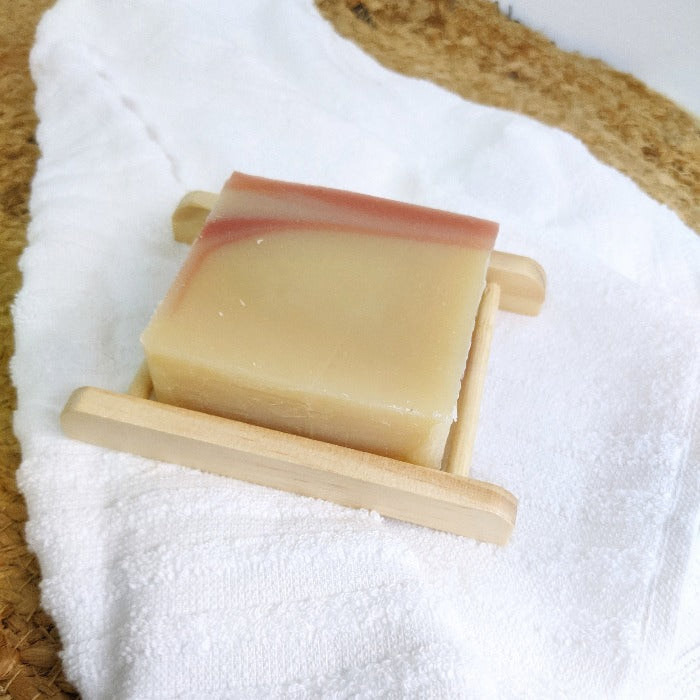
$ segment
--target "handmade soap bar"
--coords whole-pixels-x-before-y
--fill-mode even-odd
[[[235,173],[226,184],[173,285],[141,336],[157,400],[258,424],[439,469],[456,406],[490,254],[498,228],[493,222],[337,190],[282,182]]]

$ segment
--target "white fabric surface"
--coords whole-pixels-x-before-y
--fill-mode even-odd
[[[470,103],[429,84],[389,73],[333,32],[307,0],[188,3],[61,0],[42,20],[32,55],[42,155],[32,189],[29,244],[20,262],[25,282],[15,304],[16,352],[12,367],[18,393],[16,428],[24,455],[18,478],[29,508],[28,540],[42,564],[42,602],[60,627],[65,670],[86,698],[305,698],[309,697],[554,698],[686,696],[700,680],[696,601],[681,598],[699,513],[700,238],[627,179],[598,162],[572,137],[519,116]],[[62,437],[57,416],[73,388],[87,384],[123,391],[142,358],[137,338],[186,253],[170,239],[169,214],[188,189],[218,189],[233,168],[256,174],[352,189],[495,219],[503,223],[496,248],[530,255],[542,263],[549,276],[548,300],[540,318],[498,315],[474,459],[473,476],[501,484],[521,499],[512,543],[500,548],[292,495],[88,446]]]

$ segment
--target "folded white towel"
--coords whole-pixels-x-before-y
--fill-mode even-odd
[[[331,31],[308,0],[187,3],[60,0],[41,22],[32,56],[42,155],[32,189],[29,245],[20,262],[25,281],[14,308],[17,348],[12,367],[18,391],[16,426],[24,457],[18,477],[29,507],[28,539],[42,567],[42,601],[60,627],[66,673],[87,698],[392,697],[575,698],[645,696],[655,687],[680,695],[697,682],[700,653],[689,622],[673,667],[672,648],[700,505],[698,399],[700,387],[700,239],[624,177],[597,162],[571,137],[522,117],[468,103],[430,84],[389,73]],[[168,218],[179,197],[190,189],[218,189],[233,168],[257,174],[351,189],[501,220],[498,248],[536,257],[549,272],[548,300],[540,318],[498,314],[474,460],[473,475],[503,485],[521,498],[513,542],[501,549],[321,502],[76,443],[61,436],[57,417],[71,390],[84,383],[123,391],[142,359],[138,336],[186,253],[171,237]]]

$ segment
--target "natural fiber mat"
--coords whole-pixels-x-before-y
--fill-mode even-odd
[[[693,117],[631,77],[611,70],[603,63],[562,52],[542,36],[507,18],[490,0],[316,0],[321,11],[343,35],[351,38],[385,65],[411,75],[429,78],[471,100],[521,112],[568,131],[584,142],[597,157],[627,174],[654,198],[670,206],[689,225],[700,232],[700,124]],[[52,0],[0,0],[0,269],[0,317],[2,343],[0,385],[0,700],[7,698],[77,697],[64,678],[57,654],[60,644],[56,628],[39,604],[39,569],[22,536],[27,512],[14,480],[21,452],[10,428],[15,395],[8,377],[8,363],[14,349],[9,305],[21,283],[16,261],[25,243],[29,188],[38,152],[34,137],[33,87],[28,70],[28,56],[37,20]]]

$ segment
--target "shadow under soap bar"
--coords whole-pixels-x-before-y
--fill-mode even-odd
[[[490,255],[498,227],[493,222],[338,190],[288,183],[235,173],[226,184],[171,289],[157,309],[142,338],[157,400],[298,434],[439,469],[452,423]]]

